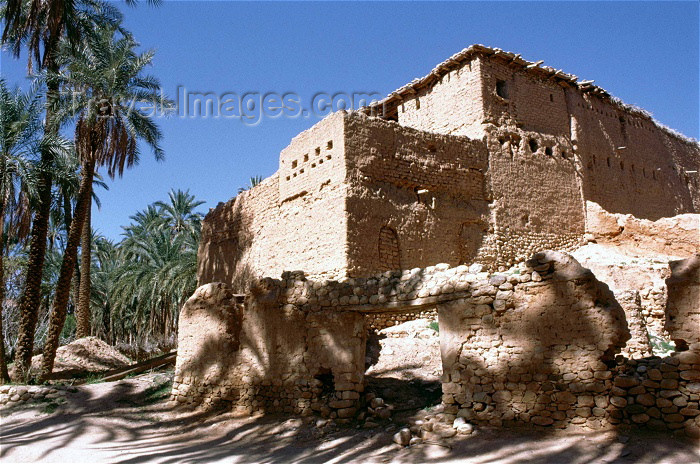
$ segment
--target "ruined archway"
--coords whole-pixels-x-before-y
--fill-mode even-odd
[[[475,220],[462,223],[458,237],[458,242],[459,264],[468,264],[472,263],[476,260],[487,230],[486,226],[483,221],[478,220]]]
[[[379,263],[379,270],[386,271],[397,270],[401,269],[400,250],[398,236],[396,232],[393,228],[384,225],[380,230],[378,243]]]

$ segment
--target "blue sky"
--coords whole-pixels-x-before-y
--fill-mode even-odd
[[[502,48],[587,79],[591,79],[614,95],[651,111],[659,121],[689,136],[699,138],[699,2],[601,2],[335,3],[165,2],[160,8],[151,8],[143,1],[134,9],[117,2],[125,13],[127,27],[144,46],[158,51],[150,73],[160,78],[167,95],[176,98],[178,87],[221,94],[226,92],[297,93],[305,104],[317,92],[374,92],[384,95],[431,70],[434,65],[474,42]],[[268,176],[276,171],[279,153],[296,134],[318,122],[319,117],[262,119],[255,127],[230,118],[161,118],[166,161],[158,164],[145,149],[139,166],[109,184],[110,191],[98,191],[104,205],[93,213],[93,225],[106,236],[117,239],[130,216],[152,202],[166,198],[170,188],[187,189],[205,202],[202,211],[230,198],[254,175]],[[25,59],[15,60],[2,53],[2,74],[12,83],[23,84]]]

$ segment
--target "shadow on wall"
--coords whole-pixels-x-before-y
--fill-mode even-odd
[[[458,241],[459,253],[459,264],[466,264],[475,262],[479,256],[479,252],[483,243],[488,230],[487,224],[479,220],[473,220],[468,222],[464,222],[460,228]]]
[[[292,304],[280,304],[283,293],[296,291],[296,287],[286,287],[277,280],[266,278],[254,282],[244,303],[234,301],[230,287],[222,283],[214,283],[200,287],[183,308],[179,336],[178,357],[172,395],[174,400],[184,403],[204,403],[207,407],[225,406],[241,413],[266,412],[281,412],[307,415],[315,411],[327,416],[345,419],[354,415],[361,391],[366,333],[362,314],[354,312],[326,311],[307,312]],[[293,275],[289,282],[297,282]]]
[[[438,308],[444,373],[443,382],[444,401],[448,413],[497,426],[509,426],[520,422],[564,427],[571,423],[585,425],[594,429],[603,428],[607,403],[596,395],[610,388],[615,355],[630,337],[622,309],[607,286],[567,255],[560,253],[539,253],[528,263],[542,275],[542,282],[512,285],[504,276],[492,276],[489,283],[499,288],[510,303],[498,311],[489,304],[460,300],[442,305]]]
[[[246,207],[246,201],[250,195],[250,191],[246,191],[226,203],[221,203],[214,209],[208,213],[202,224],[202,236],[198,253],[198,286],[213,282],[223,282],[229,284],[235,292],[243,293],[247,291],[248,286],[254,277],[254,272],[251,267],[249,254],[254,240],[254,235],[250,228],[254,220],[253,207]]]

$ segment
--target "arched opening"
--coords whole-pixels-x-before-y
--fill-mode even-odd
[[[401,269],[400,250],[398,236],[395,230],[388,226],[384,226],[380,229],[378,246],[379,262],[379,269],[383,271],[393,270],[397,270]]]
[[[486,233],[486,225],[481,221],[475,220],[473,221],[466,222],[461,225],[458,238],[458,244],[459,260],[460,264],[470,264],[474,262],[477,257]]]

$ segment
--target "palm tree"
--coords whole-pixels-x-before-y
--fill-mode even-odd
[[[195,212],[196,208],[206,202],[195,200],[194,195],[189,194],[189,190],[185,191],[177,190],[171,190],[169,193],[169,202],[163,202],[159,201],[154,204],[159,208],[161,216],[164,221],[164,225],[171,228],[176,234],[187,230],[191,231],[201,226],[202,214]]]
[[[114,283],[111,298],[119,312],[114,316],[129,319],[132,326],[125,328],[141,338],[159,333],[166,337],[170,336],[175,330],[179,308],[196,287],[196,260],[199,232],[174,234],[170,230],[155,228],[153,232],[136,237],[130,242],[130,246],[122,250],[123,255],[128,257],[114,274]]]
[[[36,129],[40,127],[39,116],[41,104],[37,93],[24,94],[18,89],[13,92],[8,89],[4,81],[0,79],[0,303],[4,302],[5,296],[4,260],[6,249],[6,236],[26,235],[27,208],[22,208],[28,198],[23,194],[27,190],[22,186],[31,186],[33,182],[33,173],[29,160],[36,150]],[[0,380],[4,383],[10,381],[5,358],[5,343],[2,325],[2,316],[0,312]],[[7,213],[10,219],[7,223],[7,234],[5,233],[6,225],[5,218]]]
[[[32,162],[39,153],[50,153],[53,158],[64,159],[71,150],[71,143],[62,137],[42,136],[42,126],[41,119],[43,108],[41,96],[35,84],[29,92],[24,93],[19,89],[9,90],[4,81],[0,79],[0,229],[3,233],[0,242],[0,301],[4,300],[5,283],[3,273],[3,259],[6,253],[7,237],[12,236],[15,241],[22,242],[28,236],[30,220],[30,203],[34,200],[36,192],[37,164]],[[0,376],[7,381],[7,372],[4,355],[4,342],[2,338],[2,323],[0,317]]]
[[[91,239],[93,250],[91,254],[93,261],[90,267],[95,271],[91,273],[91,311],[93,315],[92,322],[92,333],[112,344],[114,343],[112,317],[112,304],[109,297],[112,286],[112,276],[119,263],[118,258],[118,250],[113,242],[93,232]]]
[[[116,27],[104,27],[86,41],[78,54],[67,56],[66,72],[59,76],[60,81],[81,98],[73,98],[64,107],[69,114],[77,114],[75,135],[76,149],[82,164],[80,188],[54,300],[47,342],[44,347],[41,376],[45,379],[52,372],[55,354],[65,319],[72,277],[77,258],[77,250],[88,210],[91,206],[92,184],[96,169],[106,165],[109,176],[122,175],[124,170],[138,163],[140,151],[138,142],[142,140],[150,146],[157,160],[162,160],[164,155],[160,146],[161,132],[153,119],[132,106],[134,102],[158,104],[161,88],[157,79],[143,74],[144,69],[152,62],[154,51],[138,54],[134,50],[138,45],[129,34],[119,33]],[[89,326],[89,288],[81,287],[80,295],[79,319],[86,320]]]
[[[34,61],[39,69],[48,71],[50,75],[56,75],[60,67],[57,55],[60,42],[65,37],[73,48],[93,29],[95,24],[113,23],[121,17],[117,9],[99,0],[8,0],[0,8],[0,12],[4,25],[1,41],[3,45],[9,45],[15,57],[19,57],[23,44],[28,46],[28,70],[31,74]],[[28,375],[34,344],[34,336],[41,299],[41,282],[46,250],[46,244],[52,196],[52,174],[51,170],[54,160],[52,150],[44,150],[41,154],[41,168],[37,188],[37,204],[32,223],[26,278],[19,304],[21,319],[15,361],[16,371],[20,377]],[[44,135],[51,138],[59,137],[60,119],[56,117],[56,103],[59,98],[59,82],[55,79],[47,79],[47,85]]]
[[[263,180],[262,176],[256,175],[258,176],[253,176],[249,178],[249,185],[245,187],[241,187],[237,190],[239,194],[251,189],[255,187],[260,184]]]

